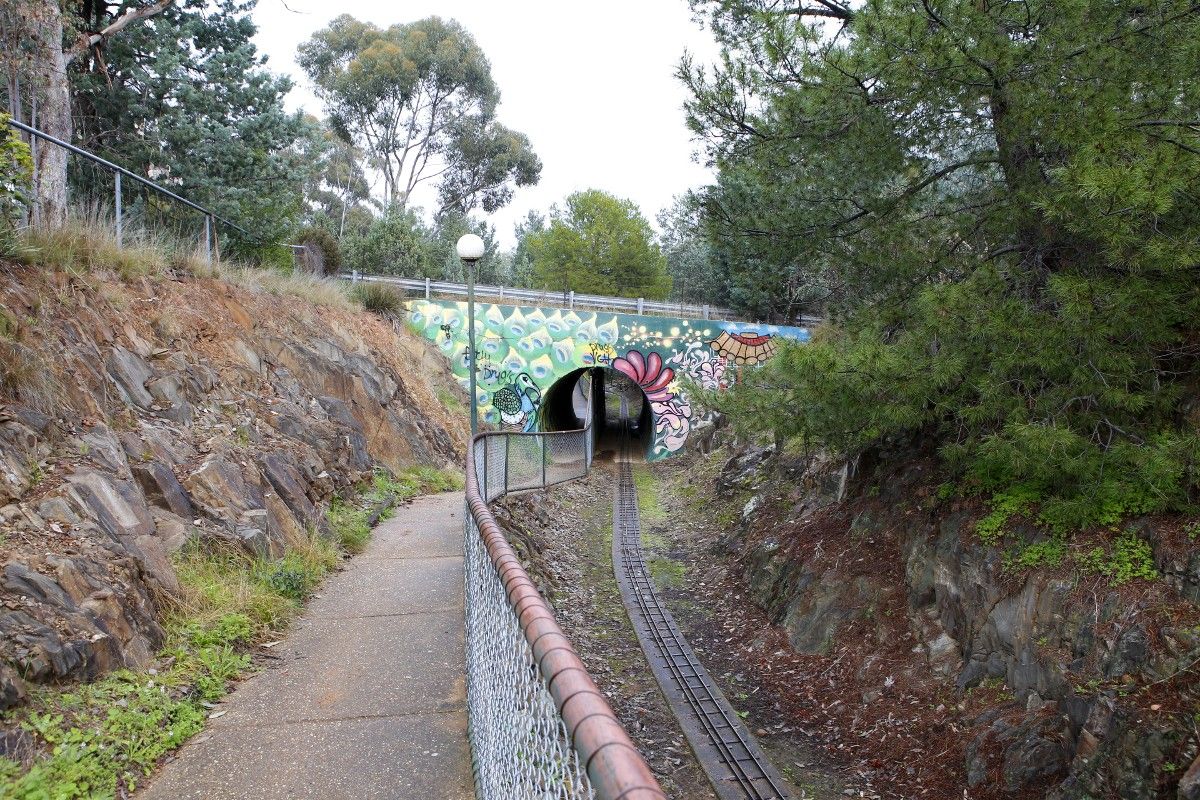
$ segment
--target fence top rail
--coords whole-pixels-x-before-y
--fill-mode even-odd
[[[64,141],[45,132],[16,120],[9,119],[8,123],[19,130],[54,144],[144,185],[231,228],[253,238],[253,234],[239,225],[194,202],[189,200],[150,180],[84,149]]]
[[[466,501],[494,568],[500,574],[509,603],[519,620],[522,631],[565,726],[569,738],[599,800],[667,800],[662,789],[558,623],[553,612],[522,565],[487,504],[509,492],[506,484],[495,498],[487,498],[487,475],[478,475],[475,453],[481,446],[486,454],[488,440],[502,438],[543,439],[557,434],[589,437],[594,423],[590,394],[585,427],[567,431],[521,433],[500,431],[482,432],[472,438],[466,466]],[[590,468],[590,452],[584,452],[585,475]]]
[[[485,284],[474,284],[476,294],[486,296],[502,296],[506,299],[569,303],[575,306],[624,309],[644,313],[665,313],[701,317],[715,321],[746,322],[762,322],[738,316],[732,309],[712,305],[586,294],[544,289],[525,289]],[[444,294],[467,295],[467,285],[455,282],[358,273],[343,274],[339,277],[357,281],[388,283],[407,289],[426,290]],[[820,323],[821,318],[801,314],[793,322],[802,326]]]

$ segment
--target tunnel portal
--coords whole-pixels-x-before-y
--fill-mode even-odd
[[[540,417],[540,429],[546,431],[558,431],[578,429],[585,426],[589,394],[592,398],[596,428],[596,456],[611,457],[617,454],[621,446],[622,418],[630,421],[629,429],[634,441],[632,452],[643,459],[654,445],[655,427],[651,404],[639,385],[619,371],[604,367],[576,369],[556,381],[543,395]]]

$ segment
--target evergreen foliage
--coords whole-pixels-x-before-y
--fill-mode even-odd
[[[413,278],[442,279],[440,265],[436,260],[431,234],[412,210],[402,211],[394,207],[380,217],[374,219],[362,233],[347,237],[343,245],[343,254],[346,268],[370,274],[375,273],[392,274]]]
[[[32,170],[32,159],[28,147],[8,124],[9,116],[0,112],[0,254],[8,254],[15,247],[14,230],[28,205]]]
[[[659,244],[666,258],[667,268],[672,280],[671,299],[691,303],[704,303],[724,306],[729,301],[729,281],[728,268],[704,233],[703,208],[701,200],[697,194],[690,192],[675,198],[671,206],[659,213],[657,220],[660,231]]]
[[[785,12],[765,0],[693,3],[710,19],[724,46],[724,62],[714,73],[685,63],[691,125],[706,137],[720,180],[705,194],[706,224],[714,247],[739,268],[731,277],[734,303],[782,317],[818,307],[832,322],[807,346],[788,347],[729,396],[712,398],[745,426],[856,454],[888,440],[932,436],[949,466],[976,489],[1036,497],[1038,519],[1055,530],[1115,522],[1124,515],[1182,507],[1197,489],[1196,373],[1200,311],[1200,75],[1200,8],[1173,0],[1145,3],[1038,2],[1017,4],[873,0],[853,9],[835,3],[799,4]]]
[[[255,3],[244,0],[180,0],[75,61],[71,79],[78,143],[250,229],[257,241],[277,242],[295,232],[303,207],[303,189],[325,146],[312,122],[284,110],[283,97],[292,85],[288,79],[268,72],[252,41],[256,29],[249,15]],[[148,193],[136,202],[127,197],[129,212],[157,205],[195,230],[196,216]],[[84,163],[72,163],[73,197],[86,197],[100,175]],[[121,5],[94,4],[98,14],[114,17],[123,11]],[[95,193],[106,203],[112,191]],[[110,177],[101,184],[111,187]]]
[[[465,213],[478,206],[491,212],[509,202],[514,187],[536,184],[542,166],[524,135],[500,125],[494,117],[499,96],[487,58],[472,36],[457,21],[431,17],[382,29],[343,14],[300,46],[298,58],[325,104],[333,130],[368,154],[384,179],[384,202],[405,210],[415,189],[426,181],[437,180],[442,208]]]

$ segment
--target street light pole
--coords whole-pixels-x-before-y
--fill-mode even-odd
[[[478,416],[476,360],[474,283],[476,265],[485,252],[484,242],[478,235],[466,234],[457,241],[456,250],[465,267],[467,282],[468,302],[468,353],[471,433],[473,438],[478,433]]]

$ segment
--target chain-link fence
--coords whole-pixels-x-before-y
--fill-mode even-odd
[[[547,487],[588,474],[595,451],[595,431],[589,406],[586,427],[575,431],[527,433],[485,433],[474,438],[468,467],[465,542],[466,614],[469,732],[473,753],[476,793],[479,800],[539,800],[589,798],[608,800],[663,800],[664,794],[566,638],[487,507],[489,502],[513,491]]]

